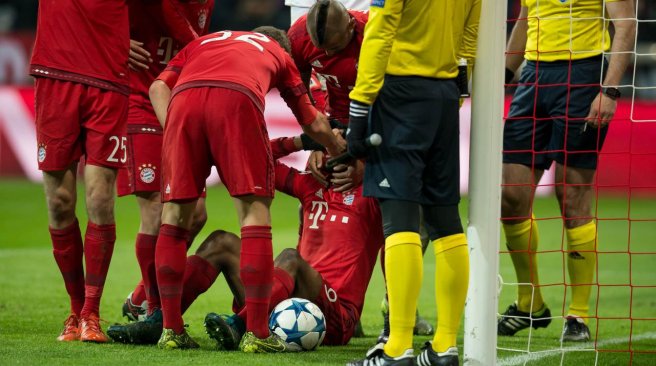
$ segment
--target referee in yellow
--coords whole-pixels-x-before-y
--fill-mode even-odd
[[[458,74],[458,57],[461,53],[473,63],[475,53],[480,6],[480,0],[373,0],[361,50],[356,85],[351,93],[350,118],[347,134],[349,153],[356,157],[368,156],[365,167],[364,194],[379,199],[385,234],[385,268],[389,302],[390,334],[387,342],[377,344],[367,354],[365,359],[349,363],[349,365],[377,366],[390,365],[459,365],[456,336],[461,320],[468,286],[469,264],[468,249],[459,214],[459,104],[460,92],[456,82]],[[420,207],[424,214],[424,222],[434,247],[436,267],[435,280],[438,320],[434,341],[428,343],[415,359],[412,343],[416,307],[423,274],[422,249],[419,232]],[[365,137],[372,133],[379,133],[384,141],[377,148],[368,150]]]
[[[504,128],[503,180],[501,217],[508,246],[519,284],[517,301],[509,306],[498,322],[498,335],[509,336],[529,327],[542,328],[550,324],[552,316],[542,296],[538,274],[536,255],[539,239],[537,222],[533,214],[532,205],[536,186],[545,170],[555,162],[555,191],[562,214],[567,243],[566,252],[571,291],[571,301],[566,313],[561,339],[565,342],[589,341],[591,337],[588,325],[590,295],[596,269],[597,229],[591,212],[598,155],[602,147],[620,95],[617,88],[630,60],[635,40],[636,24],[633,0],[566,0],[554,1],[522,0],[522,8],[507,45],[506,79],[512,79],[516,70],[525,59],[526,65],[522,71]],[[608,31],[608,18],[612,19],[614,29],[612,41]],[[608,63],[602,54],[611,51]]]

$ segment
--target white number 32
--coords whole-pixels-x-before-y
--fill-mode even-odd
[[[260,33],[253,33],[251,34],[246,34],[236,37],[235,36],[235,40],[242,41],[250,44],[257,48],[260,52],[264,52],[264,48],[257,41],[264,43],[270,42],[270,39],[266,36]],[[221,32],[214,33],[218,35],[215,37],[209,38],[201,42],[201,46],[202,45],[212,42],[224,40],[228,39],[232,36],[232,32],[228,31],[219,31]]]

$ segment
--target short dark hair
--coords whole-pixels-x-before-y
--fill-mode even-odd
[[[261,26],[254,29],[253,28],[253,32],[261,33],[271,38],[277,42],[286,52],[291,54],[291,45],[286,33],[282,30],[271,26]]]

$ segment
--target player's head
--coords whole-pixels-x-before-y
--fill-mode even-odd
[[[343,4],[335,0],[318,0],[310,9],[308,13],[306,25],[308,33],[314,46],[323,50],[329,57],[343,50],[350,42],[353,36],[353,32],[355,25],[355,21],[350,15]]]
[[[262,26],[254,29],[253,28],[253,32],[261,33],[276,41],[286,52],[291,54],[291,45],[286,33],[282,30],[271,26]]]

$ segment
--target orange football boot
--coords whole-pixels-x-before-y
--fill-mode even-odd
[[[71,341],[75,341],[80,339],[80,334],[78,317],[75,314],[71,313],[65,321],[64,324],[64,328],[61,333],[57,338],[58,341],[62,341],[66,342]]]
[[[103,332],[100,326],[98,316],[92,314],[92,315],[80,319],[80,340],[86,342],[90,342],[103,343],[108,342],[108,338]]]

